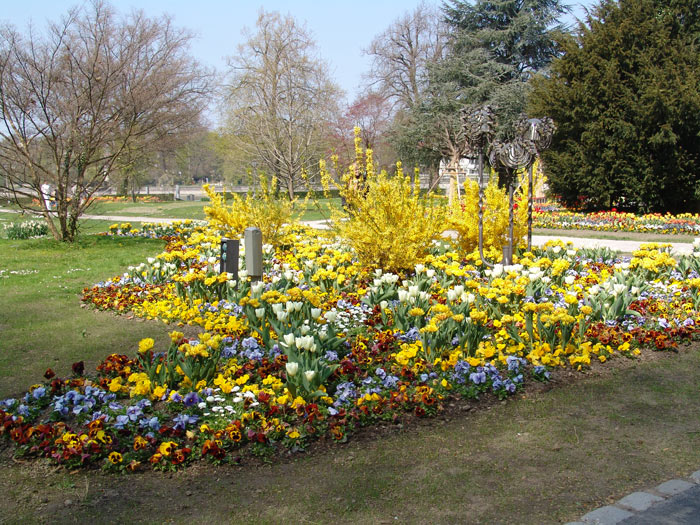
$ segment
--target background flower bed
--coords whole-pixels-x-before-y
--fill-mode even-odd
[[[396,421],[409,412],[418,416],[437,413],[447,400],[491,393],[503,397],[517,390],[529,375],[544,380],[550,367],[586,368],[594,358],[602,362],[615,354],[636,355],[642,345],[672,349],[680,339],[694,336],[697,305],[697,264],[694,256],[674,261],[665,250],[650,246],[628,262],[600,258],[605,252],[575,252],[559,245],[522,257],[514,267],[482,271],[473,256],[461,256],[440,244],[416,269],[399,276],[360,266],[342,244],[303,230],[290,231],[285,247],[266,249],[266,280],[261,286],[242,282],[236,288],[218,274],[217,233],[188,223],[165,231],[170,241],[163,254],[85,292],[86,299],[101,307],[198,326],[206,330],[197,338],[174,334],[171,348],[164,356],[156,355],[146,339],[136,357],[112,356],[101,365],[98,376],[88,380],[77,367],[75,379],[50,378],[45,385],[33,387],[23,399],[3,402],[3,432],[16,442],[22,454],[49,456],[66,465],[102,464],[115,469],[136,469],[149,462],[158,468],[171,468],[202,456],[216,462],[233,460],[243,454],[266,455],[285,447],[295,451],[317,438],[344,441],[354,428],[381,420]],[[165,384],[148,371],[171,364],[174,371]],[[332,369],[327,381],[315,384],[304,372],[320,372],[323,367]],[[634,293],[628,302],[622,289]],[[304,366],[292,372],[292,361]],[[189,374],[177,372],[184,365]]]
[[[665,214],[656,213],[640,215],[612,210],[605,212],[583,213],[545,207],[535,209],[533,215],[533,227],[537,228],[635,232],[666,234],[677,234],[694,235],[700,233],[700,215],[687,213],[675,215],[669,213]]]

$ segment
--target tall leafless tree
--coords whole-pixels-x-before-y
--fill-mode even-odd
[[[89,205],[91,198],[125,154],[136,155],[164,137],[185,132],[198,121],[211,88],[211,76],[188,55],[189,33],[174,27],[169,18],[150,19],[138,10],[120,18],[111,6],[99,0],[95,0],[82,8],[70,10],[60,22],[51,24],[45,33],[39,34],[31,27],[25,36],[9,26],[0,28],[0,187],[11,194],[23,207],[43,213],[55,238],[67,241],[75,240],[79,218]],[[52,212],[42,189],[50,185],[55,196],[56,209]]]
[[[229,59],[231,78],[228,121],[230,133],[236,148],[245,154],[249,162],[257,164],[257,168],[277,177],[286,188],[291,198],[300,182],[304,171],[312,173],[323,151],[322,142],[325,128],[337,109],[340,90],[330,78],[326,64],[316,55],[315,44],[309,32],[292,17],[261,11],[256,24],[256,32],[248,35],[247,41],[239,47],[237,55]]]
[[[392,101],[401,109],[410,109],[420,103],[428,82],[427,73],[427,65],[443,56],[446,39],[446,28],[438,8],[421,3],[412,12],[408,12],[394,21],[385,31],[376,36],[365,53],[372,58],[372,67],[366,76],[371,88]]]

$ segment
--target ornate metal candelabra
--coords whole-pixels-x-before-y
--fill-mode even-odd
[[[540,119],[531,119],[523,118],[518,122],[517,127],[518,134],[523,140],[527,140],[533,144],[536,156],[549,147],[556,128],[552,119],[548,117],[544,117]],[[527,244],[528,252],[532,247],[532,213],[534,196],[533,193],[533,180],[534,158],[528,169],[528,223]]]
[[[462,123],[466,140],[470,151],[478,154],[478,183],[479,187],[478,198],[478,243],[479,253],[482,263],[492,267],[493,265],[486,261],[483,254],[483,222],[484,206],[483,161],[485,152],[488,144],[492,139],[495,133],[495,116],[490,106],[473,106],[462,111]]]
[[[497,141],[492,144],[489,153],[489,160],[491,165],[499,174],[499,179],[508,187],[509,201],[509,219],[508,244],[503,250],[503,264],[508,265],[512,264],[514,227],[514,194],[517,183],[516,173],[519,168],[530,166],[534,161],[536,151],[532,142],[517,138],[510,142]]]
[[[551,118],[532,119],[522,118],[517,124],[517,137],[511,142],[492,141],[495,134],[496,120],[492,107],[487,106],[473,106],[463,109],[461,117],[464,134],[469,151],[478,155],[479,190],[478,211],[478,229],[479,253],[482,263],[490,267],[494,266],[485,260],[483,252],[483,225],[484,207],[483,160],[488,147],[489,164],[499,173],[499,182],[508,187],[509,197],[509,220],[508,245],[504,247],[503,264],[512,264],[514,225],[514,195],[518,181],[516,175],[518,168],[529,168],[528,186],[528,250],[531,250],[532,238],[533,176],[533,164],[538,154],[550,146],[555,127]]]

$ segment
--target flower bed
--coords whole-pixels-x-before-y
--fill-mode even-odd
[[[700,232],[700,215],[687,213],[678,215],[653,213],[655,214],[637,215],[613,210],[605,212],[585,213],[546,209],[535,209],[533,213],[533,227],[538,228],[608,231],[619,231],[649,233],[695,235]]]
[[[625,261],[607,250],[575,250],[558,242],[520,255],[513,266],[485,268],[475,255],[460,256],[446,243],[436,244],[424,262],[401,275],[361,266],[351,251],[335,238],[300,227],[287,232],[278,247],[264,246],[265,280],[251,283],[242,267],[239,283],[218,272],[220,235],[212,229],[191,223],[163,230],[123,228],[125,235],[162,235],[169,241],[164,252],[119,276],[84,290],[84,300],[96,307],[169,322],[174,328],[166,352],[155,352],[156,341],[144,338],[133,355],[112,355],[99,365],[96,375],[87,377],[78,362],[71,378],[59,378],[49,369],[44,383],[32,386],[25,396],[0,402],[0,435],[13,441],[21,455],[48,457],[66,466],[100,465],[113,470],[170,469],[202,458],[216,463],[237,461],[240,457],[300,450],[315,440],[345,441],[358,427],[438,414],[449,400],[512,396],[532,380],[546,381],[557,368],[584,369],[617,356],[633,358],[643,351],[672,348],[695,335],[700,317],[700,253],[674,258],[663,245],[647,245]],[[180,326],[194,326],[199,335],[185,336]]]

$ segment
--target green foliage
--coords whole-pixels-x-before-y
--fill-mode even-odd
[[[700,91],[700,58],[697,41],[700,31],[700,1],[682,0],[670,3],[664,0],[605,0],[580,27],[576,36],[564,36],[559,40],[565,55],[553,61],[549,75],[535,77],[529,103],[530,114],[551,116],[558,125],[551,148],[543,154],[550,188],[567,206],[580,205],[593,209],[621,206],[637,211],[662,211],[679,212],[696,210],[700,202],[697,185],[700,174]]]

